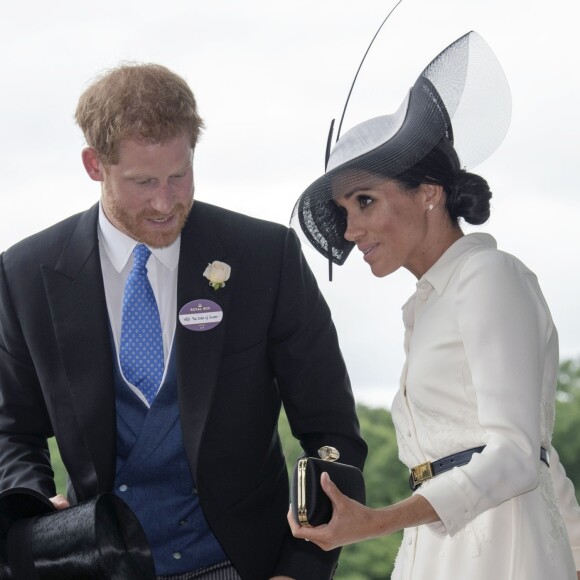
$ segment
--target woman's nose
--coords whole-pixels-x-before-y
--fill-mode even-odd
[[[355,242],[362,236],[363,232],[362,228],[356,221],[351,218],[347,218],[347,226],[344,235],[345,239],[350,242]]]

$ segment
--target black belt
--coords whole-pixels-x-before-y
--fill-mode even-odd
[[[409,482],[410,488],[414,491],[425,481],[441,473],[448,471],[455,467],[461,466],[469,463],[474,453],[481,453],[486,446],[480,446],[450,455],[433,462],[427,462],[419,465],[411,469],[411,473],[409,477]],[[549,456],[547,450],[541,446],[540,453],[540,458],[549,468]]]

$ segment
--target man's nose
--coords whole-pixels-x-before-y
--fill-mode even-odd
[[[167,183],[160,185],[153,195],[150,201],[150,204],[152,208],[161,213],[169,213],[174,205],[174,198],[171,186]]]

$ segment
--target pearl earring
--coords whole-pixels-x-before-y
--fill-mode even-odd
[[[431,211],[433,208],[434,207],[433,204],[431,204],[428,206],[428,210]]]

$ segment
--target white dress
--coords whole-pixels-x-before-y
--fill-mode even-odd
[[[497,250],[495,240],[485,233],[470,234],[456,241],[417,283],[417,291],[404,306],[406,363],[392,408],[401,461],[409,467],[485,444],[484,452],[474,455],[470,463],[439,475],[424,483],[417,491],[431,503],[442,521],[405,530],[392,578],[398,580],[577,580],[570,541],[560,510],[551,472],[567,505],[563,507],[576,553],[580,557],[580,514],[570,482],[566,480],[554,452],[552,470],[539,460],[541,446],[551,451],[556,379],[559,362],[557,333],[535,275],[515,257]]]

